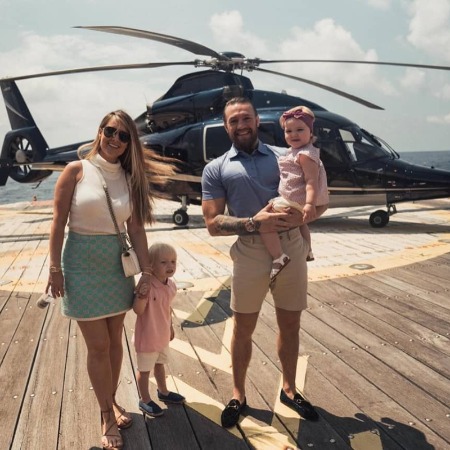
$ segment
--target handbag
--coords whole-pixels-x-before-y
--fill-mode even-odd
[[[139,263],[136,253],[131,244],[131,242],[128,234],[120,232],[114,212],[111,199],[109,193],[106,183],[102,174],[100,170],[96,167],[98,171],[106,197],[108,206],[115,229],[120,243],[122,248],[121,259],[125,276],[130,277],[135,275],[141,273],[141,269]]]

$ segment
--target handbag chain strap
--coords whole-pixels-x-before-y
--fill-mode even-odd
[[[101,171],[98,167],[93,164],[93,166],[97,169],[103,188],[105,193],[109,211],[116,231],[117,235],[122,247],[123,252],[127,252],[131,245],[128,245],[127,238],[120,232],[115,215],[112,204],[112,202],[106,182]]]

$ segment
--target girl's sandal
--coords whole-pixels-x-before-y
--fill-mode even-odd
[[[287,265],[291,260],[288,255],[287,255],[283,253],[279,258],[273,260],[272,265],[272,269],[270,275],[270,284],[272,285],[275,281],[275,280],[280,273]]]
[[[111,431],[114,427],[118,425],[114,421],[103,433],[101,440],[101,444],[103,449],[114,450],[119,450],[123,448],[123,442],[122,438],[118,429],[117,428],[117,433]],[[106,427],[106,423],[102,415],[108,414],[108,419],[114,412],[112,408],[105,411],[101,411],[102,432],[105,425]]]
[[[133,421],[133,420],[130,414],[121,406],[114,402],[113,405],[115,415],[117,424],[119,429],[124,429],[128,428],[132,425]]]

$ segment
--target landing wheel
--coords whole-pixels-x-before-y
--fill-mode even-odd
[[[369,221],[371,226],[375,228],[381,228],[387,225],[389,221],[389,213],[383,210],[377,210],[370,215]]]
[[[186,211],[182,209],[177,209],[173,214],[172,218],[175,225],[182,226],[187,225],[189,221],[189,216]]]

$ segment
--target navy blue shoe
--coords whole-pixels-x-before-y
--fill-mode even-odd
[[[179,394],[174,392],[170,392],[166,395],[162,394],[158,389],[157,391],[158,399],[164,403],[179,404],[183,403],[185,401],[185,397]]]
[[[157,417],[163,415],[163,411],[155,402],[151,401],[147,403],[142,402],[144,401],[139,401],[139,409],[145,414],[152,417]]]
[[[283,389],[281,389],[280,398],[281,402],[295,411],[303,418],[312,421],[316,421],[320,418],[313,406],[298,393],[295,394],[293,399],[289,398]]]
[[[240,415],[247,405],[245,397],[242,405],[238,400],[234,399],[230,400],[230,401],[222,412],[221,417],[221,423],[224,428],[229,428],[234,426],[238,423]]]

